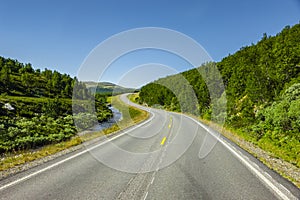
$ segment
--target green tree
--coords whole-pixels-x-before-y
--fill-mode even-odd
[[[0,76],[2,84],[4,84],[4,87],[5,91],[9,92],[10,87],[11,83],[11,79],[10,75],[11,73],[10,68],[6,65],[4,65],[1,70],[0,72]]]
[[[24,72],[23,74],[22,72],[21,78],[22,84],[24,87],[28,95],[29,93],[30,95],[31,88],[34,87],[34,78],[33,74],[31,74],[28,72]]]

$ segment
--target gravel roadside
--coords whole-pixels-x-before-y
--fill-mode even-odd
[[[300,168],[282,159],[278,158],[276,158],[269,153],[258,147],[252,143],[247,141],[242,138],[239,137],[227,130],[222,129],[221,127],[217,125],[212,123],[213,122],[201,121],[204,123],[209,126],[218,131],[227,138],[254,156],[262,162],[271,169],[275,171],[292,182],[295,185],[299,188],[300,188]]]

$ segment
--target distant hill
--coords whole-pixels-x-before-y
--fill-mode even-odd
[[[116,84],[108,82],[100,82],[88,81],[83,82],[85,83],[87,87],[95,87],[100,86],[107,87],[105,86],[109,87],[112,86],[110,87],[117,86]]]
[[[93,93],[109,95],[114,95],[126,93],[131,93],[137,90],[133,88],[127,88],[117,85],[113,83],[107,82],[96,82],[86,81],[88,82],[84,82],[89,91]]]

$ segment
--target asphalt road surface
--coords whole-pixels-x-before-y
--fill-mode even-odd
[[[253,157],[208,128],[187,116],[155,109],[148,109],[151,113],[150,119],[136,126],[93,144],[89,145],[82,149],[8,178],[0,182],[0,199],[44,199],[148,199],[184,199],[188,200],[197,199],[271,199],[297,199],[300,193],[297,188],[274,172],[268,169]],[[121,100],[128,102],[124,94]]]

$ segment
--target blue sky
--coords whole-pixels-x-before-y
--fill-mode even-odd
[[[75,76],[81,64],[91,51],[100,43],[113,35],[130,29],[144,27],[162,27],[178,31],[194,39],[205,48],[214,61],[219,61],[230,53],[232,54],[243,46],[255,43],[262,37],[263,33],[273,35],[281,31],[284,26],[298,23],[300,19],[300,0],[196,0],[192,1],[138,0],[101,0],[97,1],[87,0],[83,1],[75,0],[0,0],[0,56],[13,58],[25,63],[31,63],[36,68],[46,68],[53,69]],[[127,82],[119,79],[139,64],[155,62],[170,66],[175,69],[167,70],[162,70],[163,75],[191,68],[184,60],[159,52],[141,52],[149,56],[129,56],[122,64],[121,59],[112,70],[106,73],[104,77],[98,78],[101,80],[121,83],[125,86],[138,87],[143,83],[142,79],[139,83],[130,83],[129,78],[126,78]]]

